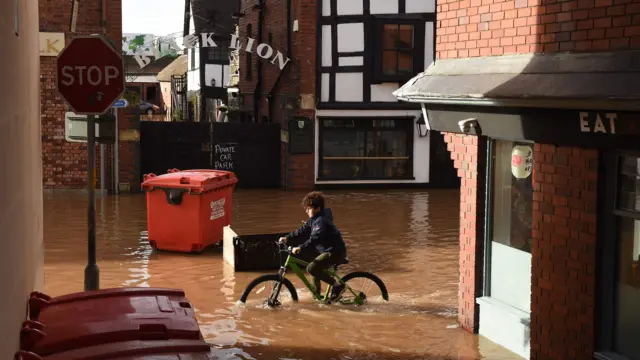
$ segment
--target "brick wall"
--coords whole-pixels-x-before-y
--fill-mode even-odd
[[[484,219],[486,159],[486,138],[449,133],[443,133],[449,151],[455,167],[461,180],[460,195],[460,255],[459,259],[460,271],[458,315],[459,321],[462,327],[467,330],[477,332],[478,326],[479,307],[474,300],[482,294]]]
[[[531,359],[591,359],[594,349],[595,301],[596,227],[598,164],[598,152],[594,150],[536,144],[534,150],[534,171],[533,175],[534,189],[533,218],[532,274],[531,328]]]
[[[270,115],[267,96],[273,88],[281,71],[278,66],[260,58],[253,52],[251,61],[251,79],[247,80],[246,76],[248,68],[246,52],[240,50],[240,75],[239,88],[244,97],[244,109],[253,115],[253,98],[258,80],[257,67],[258,60],[262,62],[262,88],[259,121],[263,115],[269,117],[271,122],[280,123],[283,129],[287,129],[287,120],[294,116],[302,116],[315,119],[315,109],[286,110],[287,101],[293,100],[299,102],[301,95],[309,95],[315,99],[316,14],[316,2],[312,0],[292,0],[292,21],[298,20],[298,32],[292,32],[292,53],[291,60],[285,69],[279,84],[271,100],[272,108]],[[287,49],[287,0],[268,0],[266,4],[262,42],[270,44],[274,49],[286,55]],[[287,157],[284,144],[282,150],[282,185],[292,190],[306,190],[314,188],[314,155],[289,155],[289,167],[286,171]],[[256,1],[244,1],[243,11],[246,15],[239,21],[239,35],[242,40],[247,38],[247,25],[252,24],[252,38],[257,39],[258,29],[258,11],[252,9]]]
[[[437,4],[438,17],[436,46],[437,58],[458,58],[521,53],[571,51],[596,51],[640,48],[640,3],[632,0],[509,0],[446,0]]]
[[[78,143],[67,143],[64,137],[64,114],[67,110],[67,106],[56,90],[54,77],[56,57],[40,57],[41,95],[41,114],[43,158],[43,182],[45,188],[84,188],[86,184],[86,177],[87,149],[86,144]],[[39,0],[40,31],[47,32],[64,32],[66,44],[72,39],[69,29],[69,15],[71,11],[71,1],[63,0]],[[86,35],[96,33],[103,33],[102,26],[101,0],[90,2],[80,2],[76,31],[78,35]],[[121,15],[122,9],[120,0],[106,0],[106,36],[113,41],[119,52],[121,48]],[[99,157],[99,150],[95,152]]]

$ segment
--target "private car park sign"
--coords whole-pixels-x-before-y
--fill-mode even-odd
[[[57,89],[75,113],[83,115],[101,115],[108,111],[114,102],[118,100],[123,93],[125,88],[124,62],[121,56],[102,35],[75,37],[57,57],[56,76]]]
[[[99,290],[99,270],[96,260],[95,192],[95,115],[101,115],[107,112],[125,91],[124,60],[107,39],[100,35],[75,37],[58,55],[56,67],[56,84],[59,92],[76,114],[81,115],[87,115],[87,146],[88,152],[87,165],[88,211],[88,261],[85,270],[84,285],[85,291]]]

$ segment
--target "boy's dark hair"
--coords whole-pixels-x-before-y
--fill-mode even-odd
[[[324,210],[325,205],[325,201],[324,197],[322,193],[317,191],[316,191],[308,193],[303,199],[301,203],[302,207],[320,208],[320,210]]]

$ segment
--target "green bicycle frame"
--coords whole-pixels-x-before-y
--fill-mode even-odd
[[[309,263],[292,256],[289,254],[283,267],[285,268],[290,268],[311,292],[314,298],[319,301],[326,303],[330,297],[332,286],[328,286],[323,297],[318,290],[308,280],[305,275],[305,269]],[[361,305],[364,303],[360,294],[356,294],[352,289],[337,276],[337,272],[331,268],[323,270],[330,276],[346,286],[346,290],[352,293],[355,297],[355,301],[341,301],[342,303],[349,304],[356,304]]]

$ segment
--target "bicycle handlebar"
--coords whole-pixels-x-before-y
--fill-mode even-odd
[[[291,253],[291,252],[293,248],[290,246],[286,246],[286,243],[282,243],[278,241],[276,241],[276,242],[279,247],[280,252],[284,252]]]

